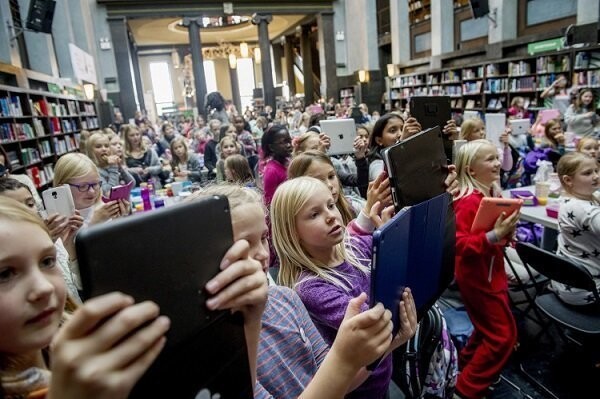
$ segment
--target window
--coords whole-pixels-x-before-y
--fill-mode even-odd
[[[246,106],[252,106],[253,91],[255,87],[255,83],[254,70],[252,58],[239,58],[237,61],[237,75],[239,84],[240,96],[242,110],[237,110],[242,112]]]
[[[161,62],[153,62],[149,64],[154,99],[157,109],[157,114],[162,114],[164,108],[172,108],[174,101],[172,82],[168,64],[165,60]]]
[[[427,32],[425,33],[419,34],[414,36],[414,48],[415,53],[418,53],[426,51],[431,49],[431,32]]]
[[[210,60],[207,60],[203,62],[207,92],[208,93],[217,91],[217,85],[216,74],[215,70],[214,61]]]
[[[460,41],[466,41],[482,37],[488,37],[488,17],[472,19],[467,19],[460,22]]]
[[[527,2],[527,26],[543,23],[576,15],[577,9],[577,0],[531,0]]]

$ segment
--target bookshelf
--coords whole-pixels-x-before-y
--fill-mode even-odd
[[[45,189],[53,180],[53,167],[59,156],[69,152],[77,151],[79,147],[80,132],[84,129],[90,130],[97,129],[99,125],[94,101],[86,100],[70,95],[54,94],[49,92],[32,90],[0,85],[0,145],[6,153],[13,173],[27,173],[31,178],[38,189]]]
[[[600,90],[600,47],[590,47],[586,48],[567,49],[530,56],[494,60],[484,63],[473,64],[423,72],[413,72],[391,76],[387,98],[390,105],[400,100],[402,109],[410,96],[421,95],[449,95],[453,112],[461,112],[466,110],[482,112],[504,112],[509,108],[512,100],[518,96],[523,97],[530,110],[536,111],[542,108],[544,102],[540,95],[542,91],[553,83],[560,74],[566,75],[574,88],[591,88]]]

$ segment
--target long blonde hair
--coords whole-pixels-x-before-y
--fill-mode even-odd
[[[309,150],[294,157],[287,170],[288,178],[291,179],[302,176],[305,176],[308,169],[309,169],[313,162],[320,162],[331,166],[335,172],[335,168],[330,158],[323,152],[316,150]],[[344,225],[347,225],[355,216],[351,206],[348,202],[344,195],[343,188],[336,172],[336,176],[338,184],[338,198],[336,205],[342,216]]]
[[[492,187],[488,187],[480,182],[470,174],[469,169],[472,165],[474,161],[478,159],[480,151],[486,146],[495,148],[495,146],[489,141],[485,139],[479,139],[468,142],[461,147],[457,155],[456,163],[457,169],[457,179],[460,189],[459,193],[454,199],[455,201],[472,193],[476,190],[480,191],[485,196],[490,196],[490,189],[495,196],[500,193],[501,190],[497,183],[493,183]]]
[[[122,137],[125,145],[124,148],[124,153],[127,158],[131,156],[132,147],[129,140],[128,136],[130,132],[136,131],[140,132],[137,126],[128,124],[121,127]],[[141,138],[140,143],[140,147],[141,151],[145,153],[148,150],[143,140]]]
[[[272,200],[270,212],[273,243],[280,262],[279,283],[293,289],[299,282],[300,275],[305,271],[313,276],[309,278],[321,278],[333,284],[346,290],[351,290],[350,281],[343,275],[339,273],[333,268],[311,257],[302,246],[297,232],[296,217],[299,212],[308,201],[312,197],[320,190],[329,190],[325,184],[316,178],[302,176],[285,182],[279,186]],[[353,247],[349,240],[344,240],[335,246],[335,258],[343,259],[366,275],[370,272],[369,267],[363,266],[353,252],[348,250],[347,246]]]

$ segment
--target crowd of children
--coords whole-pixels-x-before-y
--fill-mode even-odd
[[[135,124],[84,135],[80,153],[65,154],[56,162],[53,186],[69,185],[76,211],[71,218],[40,214],[35,189],[5,174],[0,180],[0,302],[3,337],[0,341],[2,397],[28,397],[36,391],[47,397],[125,397],[162,349],[169,322],[154,303],[136,303],[128,296],[116,292],[82,303],[79,294],[81,287],[74,238],[79,230],[129,215],[132,207],[127,200],[102,201],[112,187],[132,182],[160,186],[187,179],[198,186],[191,199],[223,194],[229,201],[235,243],[223,259],[228,266],[205,287],[214,296],[206,302],[209,308],[242,310],[256,398],[386,398],[392,376],[392,352],[416,334],[417,315],[409,286],[399,297],[401,327],[393,338],[390,309],[368,306],[373,231],[393,216],[390,184],[380,151],[423,130],[418,120],[403,112],[372,115],[362,106],[353,153],[343,157],[328,156],[329,138],[320,131],[318,120],[343,114],[335,104],[295,106],[293,111],[273,116],[231,112],[219,93],[210,93],[207,125],[203,119],[164,122],[157,127],[138,114]],[[497,379],[518,340],[517,326],[512,315],[502,247],[514,237],[520,214],[500,215],[491,231],[472,233],[471,226],[482,198],[500,196],[501,185],[526,183],[506,178],[521,167],[530,151],[549,149],[557,155],[553,159],[564,190],[560,207],[558,253],[583,264],[600,284],[598,170],[598,141],[589,130],[596,118],[592,101],[584,90],[562,120],[537,121],[531,131],[518,138],[507,128],[497,144],[487,140],[482,119],[466,120],[459,126],[450,119],[442,129],[446,137],[468,141],[460,149],[446,181],[456,215],[455,280],[475,331],[460,353],[455,395],[462,398],[482,398]],[[594,299],[590,294],[552,282],[552,289],[567,303],[584,306]],[[520,100],[508,112],[509,118],[533,118]],[[571,149],[562,127],[585,126],[586,131],[576,130],[577,145]],[[560,82],[546,96],[560,95]],[[372,371],[365,367],[379,359]]]

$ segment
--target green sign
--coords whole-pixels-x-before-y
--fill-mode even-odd
[[[48,83],[48,91],[55,94],[62,94],[62,91],[60,87],[56,84],[52,83]]]
[[[563,48],[563,38],[555,38],[557,39],[552,39],[531,43],[528,44],[528,54],[532,55],[545,52],[559,50]]]

